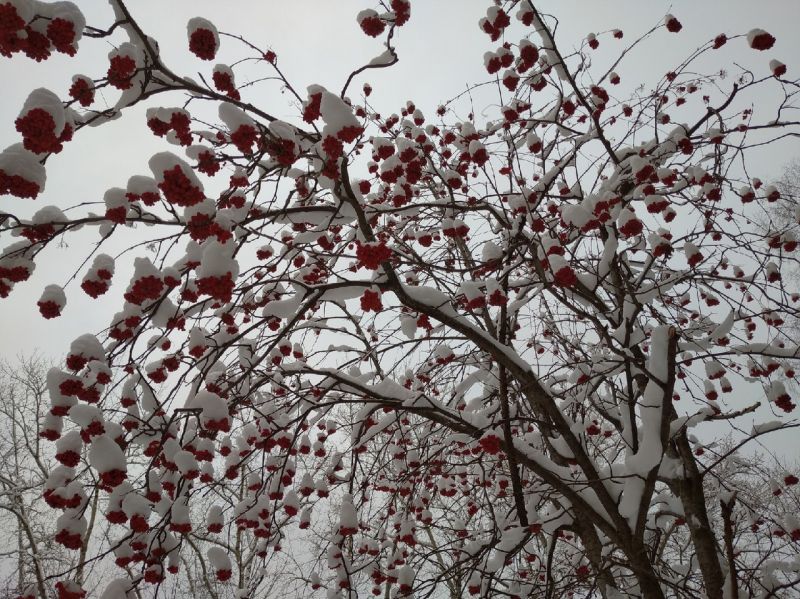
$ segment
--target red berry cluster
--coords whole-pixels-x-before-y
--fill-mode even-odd
[[[127,213],[127,206],[119,206],[112,208],[107,208],[105,214],[105,218],[110,221],[119,224],[124,224],[126,219]]]
[[[382,34],[385,29],[386,24],[384,22],[377,14],[371,15],[365,17],[360,20],[359,24],[363,32],[370,37],[377,37]]]
[[[180,206],[186,207],[194,205],[203,201],[205,197],[204,193],[192,183],[184,173],[179,165],[176,166],[164,172],[163,176],[164,180],[158,186],[170,203]]]
[[[752,48],[761,51],[767,50],[773,47],[776,40],[776,38],[767,32],[762,32],[757,35],[753,37],[750,44]]]
[[[565,266],[554,273],[554,281],[557,286],[566,288],[573,287],[577,282],[577,277],[573,269],[569,266]]]
[[[211,419],[204,421],[203,428],[210,431],[229,432],[230,430],[230,422],[228,418],[223,418],[221,419]]]
[[[779,396],[775,401],[775,405],[786,413],[790,413],[796,408],[796,404],[791,401],[791,397],[786,393]]]
[[[125,471],[115,469],[114,470],[107,471],[100,474],[101,481],[105,486],[113,488],[120,485],[127,477]]]
[[[203,214],[194,214],[186,225],[191,238],[196,241],[201,242],[210,237],[214,236],[222,244],[232,237],[232,233],[219,225],[214,219],[213,215]]]
[[[386,246],[385,242],[375,243],[370,243],[362,244],[357,241],[357,246],[356,255],[359,265],[371,270],[376,270],[382,262],[386,261],[392,256],[392,250]]]
[[[213,60],[216,55],[217,49],[216,39],[213,32],[208,29],[200,28],[192,32],[189,42],[189,48],[192,53],[204,60]]]
[[[252,146],[257,141],[258,135],[257,129],[251,125],[242,125],[230,134],[231,141],[241,153],[247,155],[252,154]]]
[[[360,300],[362,310],[366,312],[371,310],[377,313],[384,309],[381,301],[381,297],[379,293],[368,289],[365,291]]]
[[[335,160],[342,156],[344,150],[343,143],[338,139],[329,135],[323,139],[322,148],[329,160]]]
[[[172,130],[174,130],[177,138],[182,146],[188,146],[192,144],[191,125],[191,120],[189,116],[182,112],[172,112],[169,122],[164,121],[156,117],[150,118],[147,122],[148,126],[154,134],[160,137],[164,136]]]
[[[10,175],[0,168],[0,195],[12,195],[21,198],[35,198],[41,190],[39,184],[32,181],[27,180],[23,177],[18,175]]]
[[[116,55],[111,58],[109,67],[107,73],[107,79],[110,85],[121,90],[125,90],[129,89],[133,86],[132,79],[136,70],[136,65],[135,61],[132,57],[124,55]]]
[[[510,19],[503,9],[497,8],[493,15],[491,22],[488,17],[481,20],[480,25],[483,31],[489,35],[492,41],[497,41],[503,33],[504,29],[510,25]]]
[[[155,300],[160,297],[164,287],[163,281],[159,278],[153,275],[149,275],[138,279],[134,282],[129,291],[124,294],[124,299],[133,304],[140,305],[149,300]]]
[[[493,434],[489,434],[482,437],[479,441],[479,445],[482,450],[486,453],[494,455],[499,453],[502,451],[501,442],[500,438]]]
[[[214,71],[212,77],[216,89],[224,93],[229,97],[237,101],[241,99],[240,94],[236,88],[233,79],[229,73],[222,71]]]
[[[73,44],[75,40],[76,33],[74,29],[74,24],[68,20],[60,18],[55,18],[49,24],[47,28],[47,38],[50,40],[57,51],[73,57],[76,53],[76,49]]]
[[[495,289],[489,296],[488,301],[489,305],[496,306],[503,306],[507,304],[508,299],[506,295],[499,289]]]
[[[671,32],[676,33],[682,30],[682,25],[678,19],[674,17],[670,17],[666,22],[666,26],[667,30]]]
[[[311,123],[321,116],[321,101],[322,93],[316,93],[310,95],[304,106],[303,113],[303,120],[308,123]]]
[[[24,148],[36,154],[52,152],[57,153],[63,149],[62,141],[66,141],[64,137],[67,129],[58,136],[55,132],[55,122],[53,116],[47,111],[41,108],[35,108],[15,120],[16,130],[22,134]],[[67,135],[71,137],[71,130]]]
[[[82,547],[82,536],[78,533],[70,533],[68,530],[62,529],[55,535],[55,541],[60,544],[69,549],[77,550]],[[73,593],[69,593],[67,596],[73,596]],[[59,593],[60,597],[63,593]]]
[[[395,14],[395,24],[399,27],[404,25],[410,19],[411,11],[411,6],[409,0],[392,0],[390,5]]]
[[[68,467],[74,467],[78,464],[80,460],[80,456],[78,452],[72,450],[68,450],[63,452],[55,454],[55,457],[58,461]]]
[[[640,234],[643,229],[643,223],[639,219],[634,217],[626,221],[619,229],[622,234],[626,237],[633,237]]]
[[[276,160],[281,166],[291,166],[298,159],[297,148],[294,142],[289,139],[276,139],[268,142],[266,148],[274,160]]]
[[[51,319],[60,316],[61,312],[61,306],[51,300],[49,301],[40,301],[37,303],[40,312],[43,317],[47,319]]]
[[[223,276],[214,276],[199,278],[196,282],[198,291],[222,302],[228,302],[231,300],[233,291],[235,285],[231,273],[227,273]]]
[[[94,89],[91,85],[91,82],[87,78],[81,77],[75,79],[69,90],[69,95],[80,103],[81,106],[88,107],[94,102]]]
[[[198,163],[196,169],[209,176],[213,176],[220,170],[221,166],[220,162],[217,161],[213,151],[202,151],[197,157]]]
[[[4,298],[7,297],[11,290],[11,286],[4,281],[8,281],[12,283],[21,282],[26,280],[30,277],[30,272],[25,266],[9,267],[0,266],[0,298]]]
[[[109,287],[107,282],[103,280],[86,279],[81,283],[81,287],[87,295],[93,298],[96,298],[105,293]]]
[[[38,62],[49,58],[53,49],[72,56],[77,52],[74,45],[76,34],[73,23],[67,19],[57,18],[50,21],[44,34],[29,26],[18,14],[15,6],[10,1],[0,5],[0,54],[9,57],[18,52],[23,52],[30,58]]]

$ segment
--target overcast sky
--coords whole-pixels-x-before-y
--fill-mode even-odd
[[[288,3],[247,0],[133,0],[127,3],[145,31],[158,40],[165,62],[180,74],[210,76],[210,65],[188,53],[185,26],[189,18],[200,15],[213,21],[221,31],[234,32],[277,53],[280,67],[302,96],[308,84],[316,83],[338,91],[350,71],[382,52],[380,42],[361,34],[354,16],[373,3],[353,0],[294,0]],[[771,57],[787,63],[791,75],[800,67],[799,2],[792,0],[718,0],[666,2],[655,0],[609,0],[602,2],[552,0],[536,4],[559,19],[557,39],[563,49],[578,45],[587,33],[622,28],[627,43],[660,22],[669,11],[685,25],[679,36],[661,31],[621,64],[622,90],[652,84],[694,49],[722,31],[730,36],[760,26],[778,38],[771,52],[752,52],[743,40],[735,40],[697,68],[702,72],[725,66],[735,73],[734,62],[763,74]],[[411,21],[395,36],[400,62],[392,68],[370,72],[355,81],[349,90],[356,98],[365,80],[373,85],[372,103],[381,114],[396,112],[411,98],[423,111],[432,115],[437,105],[464,90],[469,83],[486,79],[482,55],[493,46],[476,25],[489,4],[486,0],[413,0]],[[96,229],[70,236],[67,247],[49,250],[31,280],[18,286],[9,298],[0,301],[0,356],[8,357],[36,351],[54,358],[63,354],[71,340],[81,333],[103,329],[123,303],[118,299],[129,276],[119,261],[116,287],[102,302],[89,300],[74,282],[68,290],[68,305],[63,317],[50,322],[40,318],[35,303],[46,283],[66,284],[98,237]],[[0,197],[0,208],[28,216],[43,205],[54,204],[62,208],[84,201],[100,201],[106,188],[124,185],[131,174],[148,174],[147,161],[152,154],[167,148],[146,129],[142,110],[134,108],[117,121],[83,132],[48,164],[47,190],[35,201]],[[23,57],[0,59],[0,79],[5,84],[0,109],[0,138],[4,147],[20,140],[13,123],[30,90],[44,86],[65,97],[72,74],[81,73],[96,77],[105,72],[111,41],[85,39],[75,60],[58,55],[40,65]],[[779,175],[785,162],[800,155],[800,144],[793,139],[754,155],[754,173],[767,181]],[[281,119],[294,117],[286,96],[274,82],[262,82],[242,95]],[[78,3],[92,26],[107,27],[112,15],[106,0],[82,0]],[[594,60],[608,64],[622,45],[605,35]],[[244,48],[224,38],[218,62],[230,62],[245,55]],[[751,98],[757,105],[774,103],[775,97]],[[177,96],[158,105],[181,105]],[[256,77],[256,71],[246,70],[247,76]],[[9,239],[0,239],[0,246],[8,245]],[[248,77],[237,76],[238,84]]]

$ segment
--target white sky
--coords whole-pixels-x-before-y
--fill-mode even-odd
[[[238,33],[259,46],[272,48],[277,54],[279,66],[302,96],[308,84],[317,83],[339,91],[349,72],[383,51],[379,42],[362,34],[354,18],[358,11],[373,6],[372,2],[351,0],[294,0],[288,3],[247,0],[129,0],[128,5],[146,32],[159,41],[164,61],[177,72],[196,77],[199,71],[209,78],[212,64],[200,61],[187,51],[185,24],[193,15],[211,19],[221,31]],[[762,74],[773,56],[787,63],[791,75],[800,69],[800,36],[796,35],[800,16],[800,2],[793,0],[718,0],[665,2],[658,0],[609,0],[601,3],[573,0],[550,0],[536,4],[559,19],[557,39],[564,50],[580,43],[587,33],[622,28],[627,43],[659,22],[668,11],[679,18],[685,27],[678,36],[661,31],[618,67],[624,84],[614,90],[619,96],[643,83],[648,87],[698,46],[722,32],[732,36],[760,26],[778,38],[774,48],[766,53],[751,51],[742,39],[732,41],[697,69],[706,72],[724,65],[734,72],[733,61]],[[375,90],[370,101],[383,115],[398,111],[409,98],[431,118],[437,105],[464,90],[468,83],[487,79],[481,56],[494,47],[476,25],[490,3],[486,0],[412,0],[412,20],[396,34],[400,63],[389,69],[366,72],[351,85],[350,94],[358,98],[363,81],[369,81]],[[78,287],[83,270],[70,288],[65,316],[48,322],[39,316],[35,303],[46,283],[65,284],[98,237],[94,229],[71,236],[66,248],[49,248],[30,281],[18,285],[10,297],[0,301],[0,358],[38,351],[47,356],[61,356],[75,336],[104,328],[122,304],[119,298],[128,276],[119,260],[116,289],[97,301],[88,299]],[[107,188],[124,185],[131,174],[148,174],[147,161],[152,154],[167,148],[145,127],[143,110],[134,109],[115,122],[82,132],[48,163],[47,190],[35,201],[0,197],[0,209],[28,216],[43,205],[54,204],[62,208],[84,201],[99,201]],[[78,72],[97,77],[106,72],[110,41],[85,39],[75,60],[58,55],[39,65],[23,57],[0,59],[0,80],[5,83],[0,104],[0,137],[4,147],[20,140],[13,123],[30,90],[44,86],[65,97],[72,75]],[[785,162],[800,155],[800,142],[791,139],[754,156],[755,175],[767,180],[779,175]],[[265,82],[248,89],[243,96],[281,119],[295,116],[275,82]],[[107,0],[79,0],[91,26],[106,27],[111,17]],[[595,60],[607,64],[622,47],[622,43],[603,35]],[[246,55],[245,49],[224,38],[218,62],[229,62]],[[155,100],[158,105],[181,105],[181,97]],[[774,102],[775,98],[752,98],[760,104]],[[0,238],[0,248],[11,242]],[[239,74],[238,84],[248,80]]]

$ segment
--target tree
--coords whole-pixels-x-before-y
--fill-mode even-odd
[[[92,501],[86,516],[89,523],[84,534],[81,551],[74,553],[53,540],[56,532],[51,509],[41,502],[42,492],[59,473],[58,462],[68,461],[62,446],[57,449],[48,443],[47,435],[38,424],[43,419],[49,419],[46,378],[48,367],[42,358],[34,356],[20,358],[16,363],[0,362],[0,396],[3,400],[0,410],[0,454],[3,458],[0,468],[0,520],[5,550],[0,555],[0,560],[5,578],[0,584],[6,596],[15,596],[15,591],[26,589],[40,596],[46,596],[50,581],[61,578],[68,571],[74,581],[97,593],[103,590],[107,581],[114,578],[116,567],[125,567],[126,551],[115,551],[113,560],[86,559],[95,552],[102,554],[104,545],[113,544],[114,523],[98,513],[99,501]],[[198,532],[194,534],[185,555],[173,554],[172,561],[181,560],[181,568],[167,589],[166,596],[225,597],[224,589],[216,588],[214,577],[207,571],[206,555],[196,553],[213,545],[224,546],[223,542]],[[228,548],[236,557],[234,562],[244,581],[248,579],[246,571],[259,552],[257,545],[247,543],[248,539],[238,539]],[[278,583],[288,583],[276,573],[280,567],[286,568],[286,560],[278,553],[258,565],[269,568],[270,578],[258,589],[263,597],[273,596]]]
[[[775,219],[774,228],[780,231],[789,231],[791,236],[796,239],[800,232],[800,159],[795,159],[788,163],[780,179],[776,184],[781,196],[778,205],[771,212],[771,216]],[[794,283],[797,283],[796,279],[799,273],[797,264],[795,259],[790,275],[795,278]]]
[[[17,235],[0,256],[0,297],[25,281],[61,240],[83,226],[101,233],[69,289],[47,285],[37,305],[44,318],[59,318],[70,293],[103,299],[124,288],[120,309],[107,328],[72,341],[63,366],[47,372],[50,407],[41,432],[55,441],[63,465],[42,492],[59,514],[55,541],[123,568],[103,597],[188,590],[218,596],[263,597],[267,585],[283,595],[484,596],[722,597],[775,596],[800,589],[795,557],[800,528],[787,504],[750,494],[756,471],[739,482],[743,446],[773,431],[796,426],[787,386],[800,351],[780,325],[797,311],[799,295],[781,277],[798,244],[788,229],[765,233],[748,215],[749,207],[778,199],[780,191],[747,175],[751,150],[799,132],[789,110],[799,87],[777,60],[729,79],[728,43],[766,53],[776,41],[766,30],[716,37],[682,59],[649,90],[617,98],[626,58],[652,39],[667,45],[683,26],[672,14],[629,44],[619,29],[590,35],[571,51],[555,39],[556,21],[527,0],[490,3],[479,28],[487,38],[486,79],[434,110],[408,101],[396,115],[372,105],[365,75],[399,61],[395,33],[413,17],[410,0],[391,0],[355,15],[362,32],[383,42],[384,52],[347,76],[341,90],[295,88],[276,54],[197,17],[187,24],[187,50],[205,62],[199,80],[181,76],[168,66],[127,2],[111,0],[115,22],[89,27],[74,4],[15,0],[2,4],[2,52],[41,59],[107,38],[114,43],[105,73],[76,75],[65,99],[43,87],[31,92],[15,124],[23,139],[0,154],[1,191],[19,198],[2,217],[4,236]],[[149,158],[150,172],[106,192],[101,206],[46,207],[25,219],[16,208],[43,192],[47,161],[88,128],[122,117],[146,102],[148,129],[173,147]],[[282,84],[294,107],[291,118],[237,86],[237,71],[252,63]],[[98,500],[111,530],[102,542],[88,545],[84,538],[91,497]],[[730,422],[741,433],[733,449],[720,453],[703,423]],[[61,598],[84,596],[72,570],[50,579]],[[771,88],[783,96],[765,117],[748,106]],[[771,480],[771,496],[794,497],[795,473]],[[222,44],[236,47],[243,61],[211,67]],[[475,116],[469,97],[489,91],[488,122]],[[714,57],[723,68],[710,76],[696,73],[699,60]],[[276,553],[290,554],[272,570],[264,568]],[[100,108],[99,94],[119,98],[112,107]],[[127,286],[115,274],[133,265]]]
[[[780,214],[783,220],[785,225],[792,224],[797,226],[796,222],[798,219],[795,208],[800,197],[800,159],[794,159],[787,164],[777,186],[781,194]]]
[[[58,577],[66,570],[73,571],[76,581],[83,582],[87,576],[96,573],[92,564],[86,565],[86,551],[70,552],[52,540],[55,533],[49,508],[41,503],[41,493],[53,471],[54,453],[51,446],[40,434],[39,421],[47,412],[47,388],[45,382],[46,365],[40,357],[22,358],[18,364],[0,363],[0,432],[0,454],[3,458],[0,464],[0,520],[2,524],[4,550],[2,560],[4,576],[9,576],[2,586],[8,596],[31,583],[37,594],[45,596],[48,578]],[[87,508],[92,525],[86,532],[87,540],[91,536],[96,512],[96,502]]]
[[[760,207],[761,211],[757,216],[757,221],[769,235],[783,237],[795,243],[800,233],[800,161],[794,159],[785,165],[782,175],[775,185],[778,193],[773,195],[772,200]],[[787,256],[786,265],[783,269],[783,276],[791,288],[797,289],[800,275],[797,258],[792,256]],[[785,326],[792,331],[793,336],[800,333],[800,321],[790,316],[787,321]]]

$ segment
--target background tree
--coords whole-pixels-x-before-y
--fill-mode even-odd
[[[770,229],[776,231],[786,231],[795,239],[800,237],[800,159],[795,158],[786,165],[780,179],[776,182],[776,186],[780,192],[780,198],[777,203],[767,208],[765,216],[765,220]],[[800,266],[795,259],[793,263],[788,270],[787,275],[789,283],[796,289],[800,286]],[[800,333],[800,321],[793,319],[789,323],[796,333]]]
[[[99,501],[87,506],[89,525],[84,535],[83,550],[77,553],[69,551],[53,539],[56,533],[51,510],[42,500],[42,494],[58,460],[52,446],[42,434],[41,420],[50,420],[46,381],[48,366],[41,357],[34,356],[0,364],[0,431],[0,449],[3,459],[0,465],[0,504],[4,551],[0,557],[5,578],[0,587],[10,596],[34,583],[35,592],[45,597],[51,580],[69,572],[74,580],[99,594],[115,572],[111,560],[87,560],[87,554],[109,544],[116,545],[110,536],[114,531],[98,511]],[[262,561],[258,556],[261,551],[257,544],[247,545],[248,539],[237,536],[231,546],[201,531],[191,534],[189,550],[182,558],[179,575],[164,593],[169,596],[227,597],[230,589],[220,588],[207,563],[206,551],[212,546],[224,547],[236,558],[232,560],[240,577],[239,586],[243,586],[249,571],[264,569],[258,576],[266,578],[259,587],[259,597],[280,596],[290,582],[277,573],[287,565],[280,553]],[[281,592],[275,591],[279,583],[283,585]],[[257,569],[252,566],[255,559],[258,563]]]
[[[11,595],[33,583],[37,592],[43,596],[48,587],[47,580],[67,571],[73,572],[75,579],[81,583],[95,571],[92,564],[87,568],[85,552],[73,553],[53,541],[55,533],[51,511],[40,499],[46,482],[52,473],[54,462],[53,448],[40,434],[39,420],[46,415],[48,402],[45,380],[47,365],[40,357],[21,358],[17,363],[0,362],[0,454],[3,458],[0,462],[0,518],[4,550],[1,556],[5,579],[2,587]],[[88,508],[92,523],[96,512],[96,503]],[[86,532],[87,543],[93,531],[90,527]]]
[[[214,596],[262,597],[265,593],[408,596],[775,596],[798,589],[795,549],[800,530],[791,513],[746,492],[755,475],[733,451],[716,455],[711,423],[728,421],[741,432],[736,449],[772,431],[795,427],[788,388],[800,350],[782,324],[796,314],[799,296],[782,277],[797,245],[788,228],[766,232],[750,219],[742,204],[775,202],[781,191],[748,175],[751,151],[798,132],[791,110],[799,85],[776,58],[730,77],[727,44],[768,53],[777,40],[765,30],[715,37],[681,59],[649,89],[616,97],[628,54],[681,33],[682,23],[672,15],[628,44],[621,30],[592,33],[571,50],[556,41],[556,21],[528,1],[491,2],[478,27],[487,36],[486,79],[434,110],[408,101],[396,115],[372,105],[364,73],[397,63],[396,33],[413,15],[409,0],[396,0],[357,13],[355,26],[383,43],[383,52],[345,77],[342,90],[294,87],[275,54],[197,17],[187,24],[187,49],[204,63],[197,79],[176,74],[123,0],[111,0],[115,21],[90,27],[74,4],[16,0],[2,4],[2,51],[41,60],[98,38],[113,45],[105,72],[75,77],[65,100],[43,87],[32,91],[14,124],[22,139],[0,154],[0,191],[17,197],[2,217],[4,237],[16,236],[0,254],[0,296],[8,295],[79,228],[95,228],[99,235],[67,286],[46,285],[37,305],[44,318],[59,318],[70,293],[100,299],[124,288],[119,311],[105,329],[73,340],[63,365],[46,373],[50,405],[38,432],[54,441],[60,466],[42,485],[45,501],[59,511],[54,540],[74,553],[121,568],[104,597],[193,591]],[[127,115],[147,102],[146,125],[169,148],[149,158],[149,171],[107,191],[100,203],[43,207],[27,218],[20,207],[43,192],[47,162],[87,129]],[[259,102],[238,75],[248,68],[281,85],[291,107]],[[62,599],[84,596],[86,582],[73,567],[45,578]],[[790,496],[798,477],[790,471],[770,483],[772,496]],[[96,544],[87,539],[96,505],[110,528]],[[242,61],[212,66],[223,43],[241,51]],[[755,111],[766,89],[780,92],[777,105]],[[713,56],[724,68],[699,75],[695,65]],[[473,97],[490,90],[485,117],[473,110]],[[744,383],[757,392],[755,400],[730,393]],[[103,109],[99,96],[117,100]]]
[[[800,196],[800,159],[795,158],[787,164],[781,177],[776,184],[781,194],[781,201],[778,205],[781,209],[777,212],[786,225],[792,224],[797,227],[797,218],[796,210]]]

